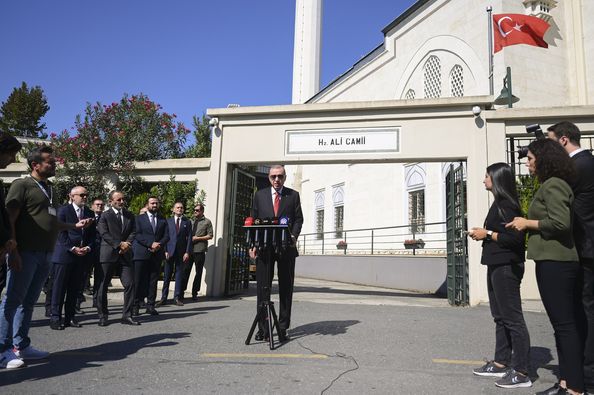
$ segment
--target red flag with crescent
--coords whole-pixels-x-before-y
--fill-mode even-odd
[[[496,53],[506,46],[520,44],[526,44],[539,47],[548,48],[548,44],[543,39],[545,33],[550,26],[547,22],[537,17],[520,14],[493,14],[494,28],[494,52]]]

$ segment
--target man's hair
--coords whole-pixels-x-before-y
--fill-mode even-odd
[[[580,140],[581,134],[579,128],[574,124],[570,122],[566,121],[562,121],[551,126],[546,130],[554,133],[557,139],[565,136],[569,139],[571,143],[577,146],[580,146]]]
[[[102,201],[100,202],[104,203],[104,199],[99,197],[97,197],[92,200],[92,204],[94,204],[98,201]]]
[[[205,207],[205,205],[201,202],[199,202],[194,205],[194,209],[197,209],[195,208],[200,207],[203,211]]]
[[[47,153],[47,154],[51,154],[53,153],[53,149],[48,145],[40,145],[31,150],[27,156],[27,163],[32,170],[33,166],[33,162],[38,163],[42,163],[43,159],[42,154]]]
[[[185,209],[185,205],[184,202],[180,200],[176,200],[173,205],[174,208],[176,206],[174,205],[181,204]]]
[[[269,172],[274,169],[282,169],[284,174],[286,174],[286,171],[284,165],[277,164],[270,166]]]
[[[155,200],[159,201],[159,198],[157,196],[153,195],[149,195],[146,200],[145,204],[148,205],[148,204],[151,198],[152,199],[157,199]]]
[[[109,192],[108,196],[108,200],[111,201],[113,200],[113,196],[117,193],[121,193],[124,197],[125,195],[122,191],[118,190],[113,190]]]
[[[0,153],[16,153],[22,149],[22,144],[13,136],[5,132],[0,132]]]

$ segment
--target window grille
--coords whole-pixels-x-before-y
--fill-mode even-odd
[[[405,99],[410,100],[415,99],[415,91],[412,89],[410,89],[406,92]]]
[[[441,68],[440,59],[436,56],[433,55],[429,57],[424,66],[424,92],[425,98],[437,98],[441,97]]]
[[[425,217],[424,190],[415,191],[409,192],[409,224],[411,233],[425,233]]]
[[[335,234],[335,238],[341,239],[343,236],[344,211],[344,206],[336,206],[334,209],[334,216]]]
[[[316,230],[317,234],[316,238],[319,240],[323,240],[324,236],[323,231],[324,233],[324,210],[323,208],[321,209],[317,209],[316,212]]]
[[[460,97],[464,96],[464,90],[463,69],[461,65],[455,65],[452,69],[450,73],[450,79],[451,97]]]

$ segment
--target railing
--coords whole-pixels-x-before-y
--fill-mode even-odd
[[[424,233],[417,233],[408,225],[385,227],[342,230],[342,237],[336,237],[336,230],[320,233],[301,234],[296,245],[301,255],[422,255],[431,255],[446,256],[446,222],[436,222],[434,223],[424,223]]]

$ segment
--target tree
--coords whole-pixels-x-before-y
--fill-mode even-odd
[[[23,81],[20,88],[14,88],[7,100],[3,102],[0,108],[0,129],[13,135],[26,137],[41,138],[47,138],[47,134],[42,132],[46,127],[46,123],[40,123],[41,118],[48,112],[50,108],[47,103],[47,100],[41,87],[37,86],[29,89],[26,83]]]
[[[163,112],[161,106],[153,102],[143,94],[129,96],[125,94],[121,100],[110,105],[93,104],[87,103],[84,114],[76,116],[75,127],[76,133],[71,136],[66,129],[56,136],[53,132],[51,136],[56,152],[56,157],[60,164],[57,171],[57,182],[62,194],[76,184],[84,185],[90,190],[91,196],[104,196],[110,183],[114,186],[125,191],[129,196],[141,190],[139,177],[133,177],[134,161],[144,161],[183,157],[183,147],[189,130],[180,122],[175,122],[176,115]]]
[[[186,152],[186,157],[206,158],[211,156],[211,145],[212,147],[211,131],[208,118],[205,115],[200,118],[193,116],[193,125],[195,129],[193,133],[196,141],[195,144],[189,147]]]

